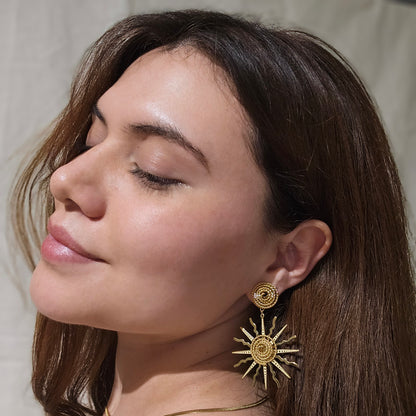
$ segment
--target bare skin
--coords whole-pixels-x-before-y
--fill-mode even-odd
[[[331,231],[320,221],[307,221],[288,234],[272,233],[265,229],[262,209],[267,187],[265,179],[253,161],[247,145],[247,124],[242,108],[229,89],[220,69],[199,53],[181,48],[170,52],[155,50],[138,59],[98,101],[86,144],[92,148],[58,170],[52,176],[51,187],[56,209],[50,219],[50,232],[58,235],[63,228],[91,258],[83,262],[69,250],[54,253],[54,239],[48,252],[46,248],[32,279],[31,295],[39,311],[55,320],[110,329],[118,332],[116,377],[109,407],[112,416],[158,416],[186,409],[242,405],[258,399],[249,380],[241,381],[241,375],[231,370],[237,360],[230,353],[236,346],[232,339],[247,320],[248,294],[256,282],[266,281],[275,285],[280,293],[302,281],[331,245]],[[260,414],[259,408],[243,411],[248,415]],[[178,131],[192,146],[183,146]]]

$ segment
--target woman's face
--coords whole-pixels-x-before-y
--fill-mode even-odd
[[[98,101],[93,110],[93,121],[85,144],[92,147],[53,173],[50,186],[55,202],[55,210],[49,221],[49,234],[42,247],[42,257],[34,273],[31,285],[32,298],[40,312],[56,320],[105,328],[120,331],[172,338],[196,333],[241,312],[249,304],[245,294],[261,278],[270,238],[263,224],[263,204],[266,193],[266,182],[250,155],[247,145],[248,132],[242,108],[227,86],[221,70],[198,52],[182,49],[172,51],[154,50],[135,61],[122,76]]]

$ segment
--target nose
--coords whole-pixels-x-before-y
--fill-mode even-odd
[[[50,181],[50,189],[55,201],[55,210],[61,205],[68,211],[80,211],[86,216],[92,219],[98,219],[104,216],[106,208],[106,202],[102,167],[105,166],[100,159],[99,152],[94,153],[95,149],[92,149],[87,152],[77,157],[68,163],[58,168],[52,175]]]

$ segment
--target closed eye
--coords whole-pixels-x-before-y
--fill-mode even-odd
[[[146,187],[157,190],[166,190],[169,188],[180,185],[184,185],[184,183],[177,179],[163,177],[155,175],[143,170],[137,165],[134,169],[130,171],[133,175],[139,178],[140,180]]]

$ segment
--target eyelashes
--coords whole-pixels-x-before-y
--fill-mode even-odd
[[[155,175],[143,170],[137,165],[134,169],[130,171],[133,175],[140,179],[143,185],[151,189],[158,190],[167,190],[170,188],[181,185],[184,185],[184,183],[177,179],[162,177]]]

